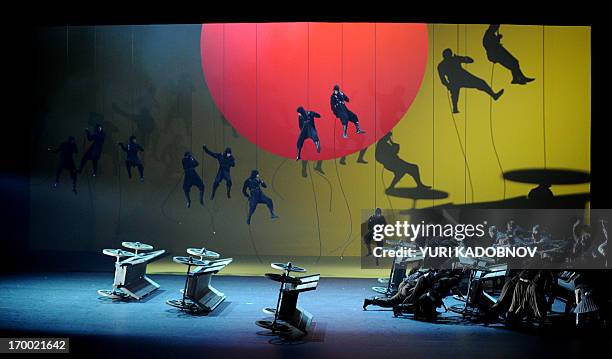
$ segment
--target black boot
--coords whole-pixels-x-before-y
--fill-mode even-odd
[[[356,126],[356,131],[357,129],[356,133],[359,134],[365,134],[365,131],[362,130],[361,131],[360,126],[358,122],[354,125]]]
[[[373,301],[371,299],[365,298],[367,299],[364,299],[363,305],[363,309],[364,311],[367,310],[367,306],[372,305],[373,305]]]
[[[320,153],[321,147],[320,148],[320,143],[318,140],[316,143],[315,141],[316,149],[317,149],[317,153]]]

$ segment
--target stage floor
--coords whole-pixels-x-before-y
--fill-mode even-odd
[[[191,316],[165,304],[166,299],[178,299],[185,277],[173,275],[150,275],[162,288],[139,302],[114,302],[97,296],[97,289],[111,289],[113,273],[31,273],[0,276],[0,336],[47,336],[71,338],[70,347],[73,354],[107,358],[148,357],[193,358],[199,357],[268,358],[274,357],[309,358],[332,357],[336,358],[385,357],[396,355],[413,358],[426,357],[472,358],[499,356],[550,357],[556,353],[565,357],[583,354],[607,343],[603,339],[570,331],[519,332],[507,330],[498,325],[488,327],[463,321],[459,315],[445,312],[437,323],[420,322],[409,318],[394,318],[390,310],[362,310],[363,297],[375,295],[370,289],[377,281],[370,279],[321,278],[317,291],[301,293],[299,304],[314,315],[315,328],[303,341],[283,342],[265,334],[254,322],[265,317],[261,308],[274,305],[278,291],[277,283],[264,277],[222,276],[213,278],[213,285],[227,295],[227,300],[208,316]],[[449,298],[446,305],[455,304]]]

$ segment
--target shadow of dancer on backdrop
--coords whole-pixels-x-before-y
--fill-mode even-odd
[[[118,105],[114,103],[113,106],[113,110],[120,115],[133,122],[136,126],[135,132],[136,136],[142,140],[142,144],[145,148],[148,145],[150,137],[154,130],[154,119],[149,108],[147,107],[141,107],[138,113],[130,113]]]
[[[58,148],[54,149],[50,147],[48,148],[48,152],[55,153],[59,153],[60,159],[59,164],[56,171],[55,181],[52,188],[57,188],[61,172],[65,169],[68,171],[72,180],[72,190],[76,196],[77,192],[76,188],[77,176],[77,172],[76,167],[73,156],[78,153],[78,151],[75,139],[73,136],[69,136],[68,140],[60,144]]]
[[[176,93],[177,97],[176,108],[176,116],[182,120],[184,130],[186,135],[189,136],[192,130],[192,102],[193,92],[195,92],[193,81],[187,72],[183,72],[180,76],[177,82]]]
[[[394,189],[397,184],[407,174],[414,178],[418,188],[431,188],[431,186],[424,185],[421,180],[419,171],[419,167],[415,164],[410,163],[405,161],[398,156],[400,145],[392,141],[392,132],[389,132],[377,142],[375,150],[375,160],[384,166],[383,167],[394,174],[394,177],[387,191]]]
[[[170,142],[164,146],[160,156],[160,162],[164,165],[165,171],[165,176],[171,176],[177,173],[177,171],[175,159],[180,156],[182,149],[188,145],[184,143],[183,138],[179,134],[175,134]]]
[[[302,177],[307,178],[308,176],[308,160],[301,160],[301,173]],[[325,175],[325,173],[322,166],[323,166],[323,161],[321,160],[317,160],[313,169],[318,172],[322,175]]]
[[[513,78],[511,84],[519,84],[523,85],[528,83],[534,81],[534,78],[529,78],[525,76],[520,68],[519,61],[500,43],[503,35],[499,33],[500,25],[496,24],[492,24],[485,32],[482,40],[484,48],[485,48],[488,60],[495,64],[498,63],[504,67],[511,71]]]
[[[488,84],[483,80],[472,74],[463,68],[462,64],[475,62],[472,58],[465,56],[454,55],[451,49],[448,48],[442,51],[443,59],[439,64],[437,68],[441,82],[450,91],[451,95],[453,109],[453,113],[459,113],[457,105],[461,88],[474,88],[489,94],[495,101],[504,93],[503,89],[495,93]]]
[[[355,163],[361,164],[365,164],[369,163],[364,159],[365,154],[367,151],[368,147],[367,147],[359,151],[358,156]],[[318,159],[313,169],[323,175],[325,174],[323,167],[323,161]],[[302,160],[302,177],[307,178],[308,176],[307,172],[307,168],[308,160]],[[342,165],[347,165],[346,161],[347,155],[340,158],[338,163]]]
[[[369,147],[366,147],[361,150],[360,150],[357,158],[356,163],[361,164],[366,164],[368,163],[364,158],[366,152],[368,148]],[[339,163],[342,165],[346,165],[346,157],[348,156],[344,156],[340,158]]]

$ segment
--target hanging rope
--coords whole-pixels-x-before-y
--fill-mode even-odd
[[[468,96],[468,91],[466,91],[464,97],[464,111],[465,115],[464,116],[465,120],[464,127],[464,133],[465,153],[466,155],[464,159],[464,199],[467,204],[467,167],[468,145],[467,133],[468,123],[468,100],[467,102]],[[465,24],[465,49],[466,57],[468,52],[467,43],[468,45],[467,36],[467,24]],[[473,202],[473,191],[471,192],[472,198],[472,204]],[[466,64],[466,70],[468,65]]]
[[[280,163],[275,170],[272,178],[271,185],[273,192],[282,200],[284,200],[284,198],[277,190],[275,184],[275,182],[277,174],[283,165],[286,163],[287,159],[288,158],[283,158],[283,159]]]
[[[452,106],[450,98],[450,93],[447,92],[447,96],[450,110],[451,110],[452,120],[456,133],[458,141],[460,146],[461,152],[465,162],[465,168],[467,171],[468,180],[469,182],[472,194],[473,194],[473,188],[470,169],[468,163],[467,164],[467,159],[461,139],[459,131],[456,122],[454,114],[452,112]]]
[[[320,220],[318,208],[318,204],[314,182],[313,175],[312,177],[311,165],[309,161],[308,166],[309,175],[311,182],[312,190],[315,207],[317,223],[317,232],[319,244],[319,254],[317,260],[314,262],[317,263],[320,261],[322,254],[322,244],[321,235]]]
[[[493,148],[497,161],[499,169],[502,174],[503,184],[503,199],[506,200],[506,179],[503,175],[504,171],[502,166],[499,154],[497,150],[494,137],[493,122],[492,107],[493,109],[492,102],[493,102],[492,98],[489,98],[490,105],[489,107],[490,129],[490,135]],[[493,62],[491,73],[491,80],[490,82],[492,88],[493,86],[494,72],[495,64]]]
[[[315,263],[317,263],[320,261],[322,254],[322,245],[320,223],[320,217],[318,208],[317,193],[315,187],[314,180],[310,166],[311,165],[309,160],[308,167],[309,175],[311,182],[316,214],[317,222],[317,235],[319,243],[319,255]],[[309,23],[307,23],[307,62],[306,99],[308,109],[310,109],[310,30]]]
[[[376,98],[377,93],[376,58],[376,38],[377,26],[374,22],[374,59],[373,64],[374,62],[374,137],[376,140],[377,124],[377,96]],[[373,175],[374,183],[374,209],[378,208],[377,207],[377,192],[376,169],[376,160],[374,166],[374,177]]]
[[[134,29],[132,25],[131,30],[131,71],[130,75],[131,79],[130,85],[131,99],[131,111],[133,117],[135,113],[134,92],[135,91],[134,84],[135,80],[134,71]],[[132,135],[134,132],[134,120],[132,120],[131,123],[131,129]]]
[[[347,211],[349,220],[349,229],[348,233],[347,238],[341,246],[329,252],[334,253],[338,251],[338,250],[342,248],[342,252],[340,256],[341,260],[343,257],[344,251],[348,245],[352,240],[353,224],[352,220],[352,216],[349,204],[348,199],[344,190],[341,176],[340,176],[337,163],[336,152],[336,125],[338,121],[334,120],[333,136],[334,164],[336,175],[338,179],[341,192],[343,196]],[[340,63],[341,79],[340,83],[343,88],[344,86],[343,77],[344,39],[344,25],[342,22],[341,27],[341,50]]]
[[[256,73],[256,123],[255,150],[255,168],[258,169],[258,108],[258,26],[259,25],[255,24],[255,41]],[[263,263],[260,257],[256,247],[254,238],[252,232],[251,225],[248,225],[249,236],[255,255],[259,262],[259,263]],[[248,206],[249,206],[247,201],[247,214],[248,212]]]
[[[432,125],[432,168],[433,166],[432,175],[432,188],[435,188],[435,127],[435,70],[433,66],[434,62],[435,48],[435,24],[432,24],[432,59],[430,63],[432,64]],[[436,200],[432,199],[432,207],[435,207],[435,201]]]
[[[544,164],[544,168],[547,169],[547,163],[546,140],[546,115],[545,110],[546,106],[545,99],[545,24],[542,27],[542,115],[543,137],[543,144]]]
[[[467,178],[468,178],[472,195],[472,203],[473,201],[473,193],[474,193],[472,180],[469,165],[467,159],[466,151],[461,139],[458,127],[457,126],[456,119],[452,110],[452,106],[450,96],[450,91],[447,91],[447,97],[452,118],[452,120],[460,147],[462,155],[464,159],[465,168],[464,169],[464,178],[467,171]],[[457,53],[459,49],[459,24],[457,24]],[[465,180],[464,182],[464,202],[467,203],[467,187],[465,187]],[[465,92],[467,95],[467,90]],[[467,119],[466,122],[467,125]]]
[[[320,171],[315,171],[317,174],[327,182],[330,193],[329,200],[329,212],[333,211],[332,210],[332,206],[333,192],[332,193],[333,187],[331,183],[327,177],[319,172]]]
[[[255,140],[256,144],[255,153],[255,168],[259,170],[258,163],[258,155],[259,151],[258,140],[258,80],[259,76],[258,59],[258,24],[255,24],[255,40],[256,48],[255,46],[256,56],[256,112],[255,110],[256,116],[256,127],[255,131],[256,133]]]

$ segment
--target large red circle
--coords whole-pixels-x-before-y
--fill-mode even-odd
[[[299,132],[296,109],[299,105],[322,114],[316,123],[321,143],[321,153],[317,153],[311,141],[307,141],[302,152],[302,157],[309,160],[337,158],[363,149],[376,141],[395,126],[407,111],[418,91],[422,81],[427,61],[427,28],[425,24],[349,23],[255,23],[249,24],[203,24],[201,35],[201,59],[205,80],[215,102],[225,117],[239,133],[264,150],[288,158],[295,158],[297,137]],[[350,99],[348,106],[359,118],[361,126],[368,133],[356,136],[354,127],[350,124],[348,140],[341,137],[341,125],[330,110],[330,97],[334,84],[339,84]]]

